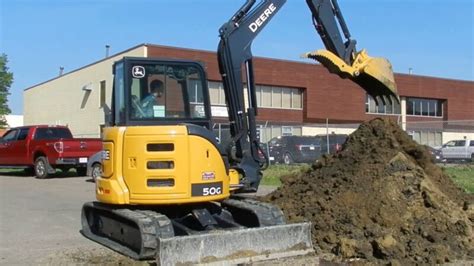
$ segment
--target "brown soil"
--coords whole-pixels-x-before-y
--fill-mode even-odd
[[[375,119],[361,125],[357,131],[350,135],[341,152],[332,156],[324,157],[308,171],[297,175],[282,178],[282,185],[279,189],[264,197],[264,200],[277,204],[284,212],[289,222],[311,221],[313,225],[312,232],[313,244],[322,252],[332,252],[341,261],[357,258],[373,263],[410,265],[415,264],[430,264],[451,262],[457,259],[470,260],[474,259],[474,196],[461,191],[431,160],[431,156],[423,146],[417,144],[395,123],[387,119]]]

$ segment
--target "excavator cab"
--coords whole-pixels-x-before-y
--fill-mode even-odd
[[[114,64],[114,78],[113,112],[111,124],[115,126],[146,125],[169,125],[183,123],[195,124],[210,129],[211,119],[209,97],[207,87],[206,73],[200,63],[191,61],[156,60],[139,58],[126,57]]]
[[[307,0],[307,3],[312,13],[313,23],[326,48],[307,53],[304,56],[318,61],[332,73],[339,75],[342,78],[347,78],[353,81],[363,88],[377,103],[390,104],[394,101],[399,101],[392,66],[388,60],[384,58],[374,58],[369,56],[364,48],[360,51],[356,51],[356,41],[352,39],[344,19],[338,5],[337,0]],[[346,40],[344,42],[340,31],[341,29]]]

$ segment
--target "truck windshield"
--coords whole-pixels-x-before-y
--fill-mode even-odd
[[[71,132],[66,128],[38,128],[36,131],[34,139],[39,140],[64,139],[68,139],[73,138]]]
[[[203,76],[197,67],[190,65],[156,64],[146,63],[148,64],[135,64],[131,66],[131,81],[128,85],[128,89],[130,94],[129,105],[130,114],[129,115],[131,120],[163,120],[186,119],[207,118],[204,106],[203,89]]]

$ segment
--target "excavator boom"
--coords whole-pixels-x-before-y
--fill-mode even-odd
[[[235,146],[235,155],[230,157],[231,167],[237,170],[244,178],[239,192],[256,192],[261,178],[262,163],[257,152],[260,148],[256,131],[256,115],[258,114],[251,47],[253,40],[281,8],[287,0],[262,0],[255,8],[250,10],[256,0],[248,0],[235,14],[232,18],[221,27],[219,31],[221,40],[220,40],[217,53],[220,72],[223,80],[224,90],[229,111],[230,131],[232,138],[231,146]],[[247,109],[244,100],[244,84],[242,79],[243,73],[245,73],[247,88]],[[245,72],[242,67],[245,64]]]

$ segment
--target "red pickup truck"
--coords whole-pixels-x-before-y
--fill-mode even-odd
[[[57,126],[37,125],[35,126],[27,126],[9,129],[0,139],[0,168],[25,168],[33,170],[37,178],[46,178],[51,174],[55,173],[55,167],[67,172],[71,167],[76,169],[79,176],[86,175],[88,158],[102,149],[102,143],[100,139],[84,138],[74,138],[68,128],[64,126]]]

